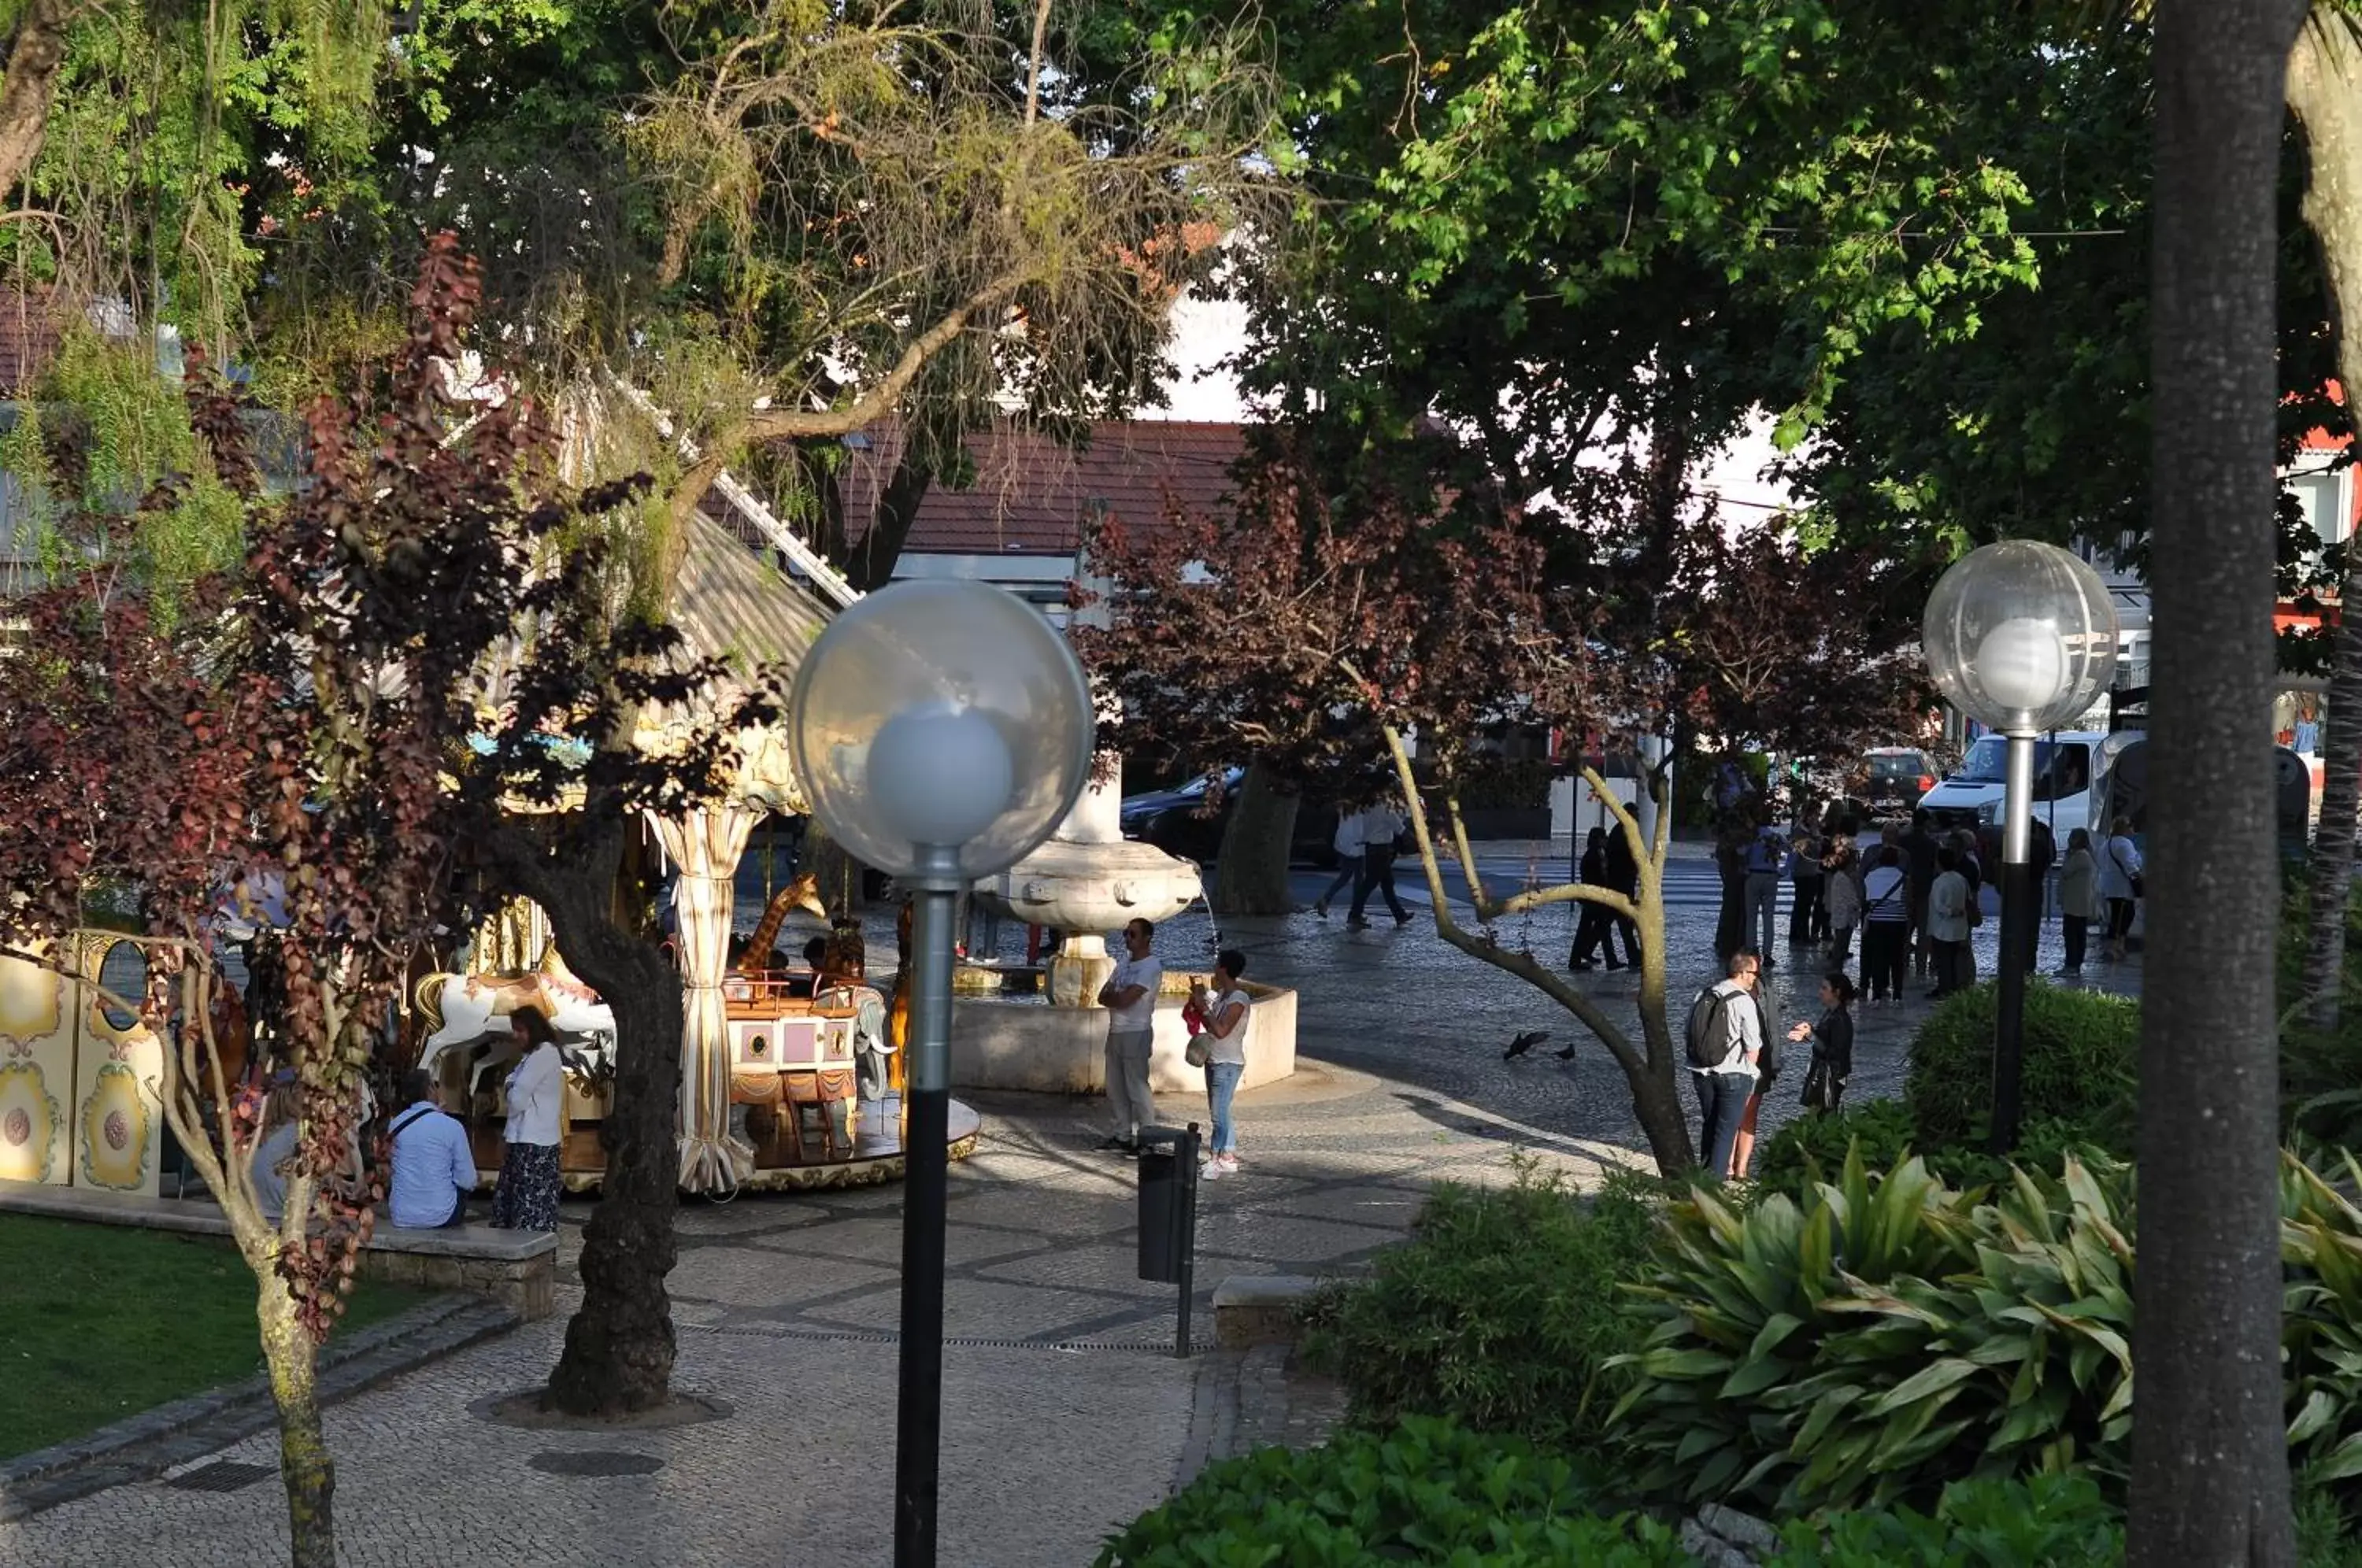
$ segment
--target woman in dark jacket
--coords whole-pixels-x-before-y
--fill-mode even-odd
[[[1805,1080],[1801,1103],[1809,1110],[1835,1112],[1852,1069],[1853,1021],[1849,1010],[1857,991],[1849,977],[1839,969],[1825,976],[1820,999],[1825,1010],[1817,1023],[1799,1022],[1792,1028],[1787,1038],[1795,1043],[1813,1043],[1811,1064]]]

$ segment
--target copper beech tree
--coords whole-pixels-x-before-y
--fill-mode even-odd
[[[474,758],[488,669],[515,663],[520,613],[535,618],[530,668],[605,668],[607,649],[559,645],[585,624],[573,608],[600,594],[602,552],[580,536],[630,491],[562,496],[554,485],[554,441],[526,403],[455,409],[447,393],[479,295],[474,268],[446,237],[432,245],[413,298],[410,341],[381,375],[308,411],[305,481],[283,505],[265,499],[239,412],[208,377],[191,378],[191,417],[214,475],[246,497],[248,546],[232,569],[163,595],[130,540],[134,519],[89,516],[66,523],[69,566],[16,608],[24,630],[0,668],[0,938],[10,955],[74,974],[88,897],[109,883],[135,899],[150,959],[145,996],[116,999],[164,1038],[163,1116],[224,1212],[258,1283],[259,1332],[279,1414],[294,1563],[334,1563],[334,1466],[321,1430],[314,1363],[352,1279],[379,1186],[348,1174],[368,1135],[365,1082],[397,1032],[396,1000],[414,957],[470,926],[487,886],[461,856],[495,795],[533,792],[553,753],[503,734],[490,762]],[[248,1086],[271,1079],[292,1085],[300,1122],[281,1219],[265,1215],[249,1168],[260,1131]],[[657,681],[566,693],[585,718],[706,677],[694,668]],[[226,923],[249,928],[251,1030],[221,967]],[[651,777],[607,778],[608,790],[697,789],[712,758],[690,755]],[[560,695],[541,675],[524,684],[536,703]],[[143,504],[169,506],[170,484]]]
[[[1462,790],[1489,766],[1476,737],[1503,721],[1603,738],[1606,751],[1638,759],[1645,738],[1658,757],[1701,735],[1770,746],[1790,755],[1840,754],[1885,736],[1925,703],[1924,679],[1904,654],[1912,634],[1904,572],[1861,558],[1810,555],[1774,527],[1730,535],[1680,491],[1602,480],[1579,518],[1513,503],[1470,473],[1458,445],[1433,434],[1353,467],[1344,479],[1283,434],[1242,469],[1232,513],[1174,517],[1154,530],[1104,529],[1087,564],[1104,588],[1075,637],[1087,664],[1122,706],[1128,728],[1209,767],[1264,756],[1290,773],[1383,756],[1406,801],[1440,935],[1452,946],[1527,982],[1576,1017],[1622,1069],[1653,1158],[1669,1176],[1694,1164],[1668,1010],[1662,879],[1671,831],[1666,764],[1639,767],[1651,821],[1613,807],[1640,870],[1633,897],[1579,882],[1496,891],[1481,875],[1461,805]],[[1503,936],[1507,918],[1580,900],[1633,918],[1642,935],[1638,1032],[1540,955]],[[1473,892],[1463,923],[1443,880],[1449,863]],[[1615,800],[1596,756],[1580,773],[1603,800]]]

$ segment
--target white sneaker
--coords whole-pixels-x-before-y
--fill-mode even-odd
[[[1211,1159],[1202,1164],[1199,1169],[1199,1177],[1201,1181],[1212,1181],[1220,1179],[1225,1173],[1223,1165],[1219,1159]]]
[[[1217,1155],[1215,1163],[1220,1166],[1224,1174],[1234,1175],[1240,1170],[1240,1162],[1236,1154],[1226,1154]]]

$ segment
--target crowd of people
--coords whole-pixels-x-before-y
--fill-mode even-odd
[[[1747,1175],[1757,1112],[1779,1068],[1779,1038],[1764,998],[1761,976],[1772,968],[1781,881],[1790,888],[1787,948],[1810,950],[1822,975],[1817,1021],[1795,1023],[1784,1039],[1813,1047],[1801,1100],[1809,1110],[1835,1110],[1852,1070],[1852,1004],[1900,1005],[1910,985],[1925,984],[1930,999],[1943,999],[1976,983],[1973,933],[1984,922],[1981,895],[1989,872],[1977,835],[1969,830],[1938,831],[1924,810],[1907,823],[1887,823],[1865,850],[1852,824],[1833,812],[1817,829],[1783,831],[1759,813],[1731,813],[1718,835],[1716,853],[1722,890],[1715,944],[1725,976],[1693,1004],[1688,1031],[1690,1066],[1700,1101],[1701,1154],[1708,1169],[1737,1177]],[[2119,816],[2098,841],[2083,827],[2071,830],[2060,859],[2046,824],[2036,823],[2028,857],[2039,879],[2056,868],[2066,977],[2081,975],[2097,928],[2109,961],[2122,961],[2143,889],[2143,863],[2128,821]],[[1582,881],[1616,885],[1595,829],[1578,870]],[[1598,923],[1587,907],[1570,965],[1587,969]],[[1860,939],[1859,986],[1848,973],[1857,932]]]

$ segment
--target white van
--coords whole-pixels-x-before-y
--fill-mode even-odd
[[[2098,834],[2106,825],[2110,770],[2118,755],[2145,738],[2139,731],[2106,732],[2057,732],[2036,741],[2033,816],[2047,823],[2059,854],[2073,829],[2087,828]],[[1938,828],[1997,829],[2002,822],[2006,778],[2006,738],[1988,734],[1973,742],[1960,767],[1921,798],[1920,804]]]

